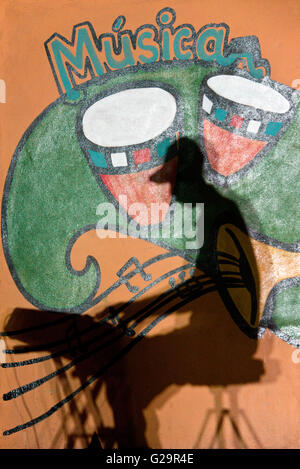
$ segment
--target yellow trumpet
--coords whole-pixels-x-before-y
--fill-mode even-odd
[[[284,280],[300,276],[300,253],[291,252],[266,244],[251,237],[232,224],[225,224],[220,227],[217,237],[216,252],[217,258],[219,291],[225,304],[235,321],[244,332],[253,337],[257,336],[257,329],[264,314],[268,298],[275,286]]]

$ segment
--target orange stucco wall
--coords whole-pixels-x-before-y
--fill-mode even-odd
[[[147,337],[108,372],[49,418],[25,430],[5,436],[1,433],[41,414],[85,381],[87,373],[82,365],[59,376],[35,392],[7,401],[0,400],[1,418],[0,448],[85,448],[97,430],[104,447],[119,446],[113,428],[134,446],[147,446],[155,448],[299,448],[300,444],[300,364],[295,355],[296,349],[267,330],[263,337],[255,341],[245,336],[230,317],[217,292],[213,291],[180,308],[157,326]],[[299,24],[300,6],[298,0],[210,0],[167,1],[113,0],[38,0],[4,0],[0,7],[1,36],[0,77],[6,84],[6,103],[0,103],[1,123],[1,167],[1,194],[12,155],[24,131],[46,106],[58,98],[58,91],[49,66],[43,44],[55,31],[70,39],[73,25],[89,20],[98,33],[110,31],[113,20],[121,14],[126,16],[128,29],[135,29],[141,24],[152,23],[158,10],[168,5],[176,10],[178,24],[192,23],[197,30],[209,23],[228,23],[231,37],[254,35],[259,38],[262,55],[270,61],[272,79],[294,88],[299,87]],[[163,247],[145,245],[143,240],[123,240],[117,249],[111,239],[99,250],[95,238],[86,235],[73,253],[73,263],[82,269],[82,260],[95,249],[95,257],[101,258],[103,288],[113,282],[114,268],[126,262],[129,253],[142,260],[165,252]],[[53,320],[58,316],[50,312],[38,316],[38,309],[25,299],[13,280],[1,249],[0,273],[1,330],[14,330]],[[69,356],[63,356],[26,367],[0,368],[0,386],[1,394],[47,375],[69,362]],[[32,333],[29,338],[22,335],[4,337],[6,349],[37,344],[40,333]],[[130,293],[124,284],[121,289],[104,302],[105,308],[130,300]],[[88,324],[99,314],[99,305],[84,313]],[[28,359],[53,353],[51,349],[16,357]],[[63,330],[48,330],[46,342],[55,341]],[[176,257],[169,261],[168,268],[182,266],[187,261]],[[162,265],[153,265],[149,271],[154,276],[163,270]],[[152,295],[162,294],[168,281],[157,286]],[[88,377],[98,368],[95,361],[88,372]],[[216,426],[223,414],[220,433],[216,433]],[[283,262],[294,264],[292,257]],[[266,265],[261,270],[268,276]],[[18,311],[11,320],[12,311]]]

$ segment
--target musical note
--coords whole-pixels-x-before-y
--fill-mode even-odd
[[[135,330],[131,327],[126,328],[125,326],[123,329],[123,331],[127,336],[131,337],[135,335],[136,334]]]
[[[107,321],[111,323],[113,326],[117,325],[121,323],[121,319],[119,315],[115,311],[115,310],[111,305],[109,308],[109,313],[106,319],[107,319]]]
[[[186,272],[182,271],[179,275],[179,280],[180,278],[181,282],[183,282],[185,278]]]
[[[143,267],[136,257],[132,257],[127,261],[121,269],[117,272],[117,276],[120,278],[121,282],[125,284],[128,289],[131,293],[136,293],[139,289],[140,288],[131,284],[130,283],[127,277],[127,275],[133,272],[130,272],[125,275],[124,274],[128,269],[131,265],[133,265],[137,268],[138,272],[145,281],[149,281],[152,279],[152,275],[146,273]]]
[[[78,327],[77,321],[78,320],[74,319],[70,326],[66,329],[65,335],[68,346],[69,351],[72,356],[76,356],[78,351],[82,353],[86,352],[88,349],[87,345],[82,343],[79,330]],[[74,340],[75,346],[71,344]]]
[[[169,280],[169,285],[172,287],[170,288],[175,288],[175,280],[172,276]]]
[[[181,285],[177,287],[178,295],[183,299],[187,297],[196,291],[200,291],[203,287],[202,288],[201,280],[196,277],[193,277],[185,282]]]
[[[121,325],[121,327],[123,331],[126,335],[131,337],[135,335],[135,332],[133,328],[131,327],[126,327],[126,325],[122,323],[120,316],[118,314],[112,306],[111,307],[110,305],[109,310],[110,311],[106,319],[108,323],[109,321],[113,326],[117,326]]]

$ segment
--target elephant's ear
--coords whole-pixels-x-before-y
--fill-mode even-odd
[[[2,237],[6,259],[13,277],[19,289],[31,303],[43,309],[71,310],[86,301],[98,287],[99,279],[99,267],[89,258],[81,272],[74,272],[66,262],[66,251],[71,238],[80,228],[97,221],[96,208],[98,204],[106,199],[97,184],[79,147],[75,132],[75,123],[77,106],[71,106],[58,101],[46,109],[34,122],[25,133],[16,150],[8,173],[4,191]]]

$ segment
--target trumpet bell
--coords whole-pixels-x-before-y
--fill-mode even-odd
[[[228,223],[220,226],[217,234],[216,247],[217,279],[219,293],[234,321],[247,335],[253,338],[257,337],[260,326],[273,328],[272,318],[275,301],[269,301],[279,293],[278,285],[286,285],[288,289],[290,280],[294,279],[296,283],[300,284],[300,253],[289,251],[266,244],[251,237],[236,226]],[[289,338],[285,338],[278,332],[278,336],[289,342]],[[286,314],[282,311],[281,315]]]
[[[218,233],[216,250],[218,275],[218,290],[228,310],[239,327],[251,337],[256,337],[260,319],[258,304],[259,290],[259,280],[254,253],[248,236],[238,228],[230,224],[220,226]]]

